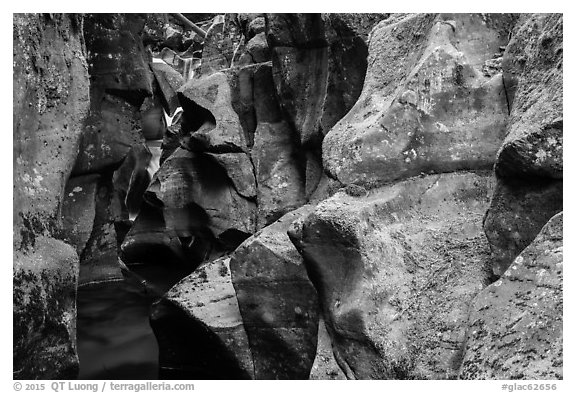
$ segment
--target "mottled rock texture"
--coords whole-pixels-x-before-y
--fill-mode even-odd
[[[229,268],[230,258],[221,258],[201,266],[193,273],[179,282],[159,301],[153,305],[151,320],[160,348],[160,374],[161,378],[180,379],[253,379],[254,369],[249,345],[232,282]]]
[[[82,36],[82,18],[71,14],[13,14],[13,245],[14,249],[13,262],[13,378],[18,379],[73,379],[77,376],[78,364],[75,341],[76,311],[76,288],[78,276],[78,255],[73,247],[57,239],[61,235],[60,208],[65,186],[76,157],[83,122],[87,115],[89,104],[89,83]]]
[[[563,210],[563,182],[539,178],[529,180],[513,179],[498,180],[491,202],[484,219],[484,230],[493,254],[493,272],[499,276],[503,274],[514,259],[524,248],[528,246],[552,215]]]
[[[415,178],[368,192],[360,187],[349,187],[319,204],[303,223],[290,231],[291,237],[304,258],[308,274],[316,289],[338,363],[349,379],[434,379],[455,378],[460,364],[462,347],[465,341],[469,306],[474,298],[489,282],[489,248],[482,232],[482,220],[493,186],[489,174],[457,173]]]
[[[362,93],[353,108],[332,129],[324,139],[322,153],[324,167],[330,176],[345,184],[358,184],[372,187],[383,183],[424,173],[443,172],[472,169],[489,169],[494,163],[496,154],[505,136],[508,109],[501,73],[486,76],[482,70],[484,63],[499,54],[499,48],[506,43],[514,18],[505,14],[413,14],[382,21],[373,31],[370,42],[367,72]]]
[[[140,36],[144,26],[145,16],[138,14],[90,14],[85,16],[85,37],[90,77],[90,115],[86,123],[80,146],[80,153],[74,169],[75,175],[102,171],[119,164],[127,154],[132,146],[143,141],[140,107],[146,98],[153,95],[153,75],[149,65],[150,59],[143,46]]]
[[[319,308],[315,290],[308,278],[302,258],[288,237],[287,230],[294,221],[308,213],[312,207],[307,205],[285,215],[274,223],[245,241],[231,256],[230,267],[234,287],[251,350],[254,367],[254,379],[308,379],[315,358],[317,343]]]
[[[533,14],[521,18],[504,53],[502,64],[510,114],[507,129],[507,136],[498,153],[495,170],[498,181],[498,187],[487,214],[484,227],[494,255],[493,270],[496,275],[502,275],[514,259],[535,237],[546,222],[555,214],[562,210],[563,198],[563,52],[563,16],[559,14]]]
[[[460,375],[461,379],[523,379],[534,380],[563,379],[563,216],[560,212],[546,224],[531,244],[523,250],[500,279],[482,291],[472,304],[467,344]]]
[[[536,14],[527,19],[514,34],[504,54],[502,64],[507,94],[510,105],[510,116],[507,136],[499,152],[495,170],[500,177],[545,177],[562,180],[563,126],[563,16],[559,14]]]

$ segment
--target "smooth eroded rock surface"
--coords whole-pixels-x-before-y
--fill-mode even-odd
[[[317,342],[319,309],[315,290],[308,278],[301,256],[291,242],[287,234],[288,228],[294,221],[310,212],[312,206],[305,206],[285,215],[273,224],[260,231],[240,245],[231,257],[230,265],[232,280],[249,342],[254,364],[254,378],[259,379],[308,379],[315,358]]]
[[[200,267],[193,273],[179,282],[158,302],[153,306],[151,319],[160,347],[160,377],[183,379],[253,379],[254,369],[249,345],[232,282],[229,266],[230,258],[223,257]]]
[[[484,63],[499,55],[500,46],[507,44],[508,33],[501,25],[513,20],[508,15],[462,14],[413,14],[396,19],[382,21],[373,31],[369,49],[368,68],[362,92],[353,108],[330,131],[323,141],[323,163],[327,174],[345,184],[358,184],[372,187],[387,182],[425,173],[451,172],[458,170],[488,169],[494,164],[496,154],[505,136],[508,108],[501,73],[486,75],[482,70]]]
[[[415,178],[368,192],[360,187],[349,187],[319,204],[303,223],[291,230],[291,237],[304,258],[308,274],[317,291],[338,364],[350,379],[447,379],[456,377],[460,363],[461,350],[465,341],[469,306],[474,298],[488,283],[490,277],[488,245],[482,232],[482,219],[493,186],[491,177],[481,173],[458,173]]]

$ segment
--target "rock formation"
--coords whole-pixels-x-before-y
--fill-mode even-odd
[[[545,225],[532,243],[524,249],[500,279],[482,291],[472,304],[467,344],[460,374],[461,379],[563,379],[563,326],[562,322],[563,304],[563,216],[560,212]]]
[[[374,190],[366,194],[340,192],[320,204],[290,235],[304,257],[309,276],[317,290],[327,329],[332,339],[336,360],[349,379],[434,379],[455,378],[459,365],[458,361],[465,337],[469,304],[475,296],[489,281],[489,249],[482,232],[482,217],[487,207],[492,186],[491,178],[485,174],[462,173],[429,176],[409,180]]]
[[[14,248],[13,273],[13,326],[14,330],[13,375],[15,379],[62,379],[75,378],[78,368],[75,337],[76,315],[76,291],[78,276],[78,255],[74,247],[62,241],[59,212],[66,183],[75,161],[83,123],[88,113],[89,103],[89,82],[83,40],[83,19],[76,15],[13,14],[14,69],[13,112],[13,209]],[[74,234],[76,244],[82,243],[87,229],[83,227]]]
[[[503,56],[502,64],[510,114],[506,138],[498,152],[495,169],[498,180],[498,187],[486,216],[484,227],[495,256],[494,273],[500,276],[523,249],[530,244],[547,221],[555,214],[562,210],[563,198],[562,170],[563,166],[563,34],[563,17],[559,14],[535,14],[521,20]]]
[[[373,186],[422,173],[437,173],[480,168],[488,169],[494,164],[494,157],[504,138],[508,109],[501,73],[487,77],[482,71],[483,65],[497,55],[501,46],[507,43],[507,26],[512,18],[506,15],[471,15],[467,14],[441,15],[417,14],[381,22],[373,31],[370,42],[368,68],[363,90],[355,105],[326,136],[323,145],[324,166],[330,176],[345,184],[355,184]]]
[[[176,277],[172,288],[157,286],[153,276],[147,285],[155,299],[149,319],[159,346],[159,375],[165,379],[562,379],[562,324],[563,16],[554,14],[239,14],[14,14],[14,379],[76,378],[78,370],[76,347],[76,293],[78,286],[113,281],[121,287],[130,268],[160,268]]]

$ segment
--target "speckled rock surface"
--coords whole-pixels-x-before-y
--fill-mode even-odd
[[[501,276],[518,254],[529,245],[549,219],[553,215],[563,210],[563,181],[540,179],[529,180],[507,179],[499,179],[496,186],[489,208],[486,213],[484,221],[484,230],[491,247],[493,258],[492,263],[494,274]]]
[[[516,177],[537,176],[562,179],[563,152],[563,14],[534,14],[516,31],[504,54],[503,61],[504,79],[511,106],[508,134],[499,152],[495,170],[500,177]]]
[[[79,267],[78,255],[72,246],[50,237],[37,235],[34,247],[25,251],[16,251],[14,255],[13,296],[13,329],[14,339],[13,343],[14,379],[73,379],[77,377],[78,369],[78,359],[76,343],[76,296]]]
[[[145,15],[139,14],[86,14],[85,18],[85,38],[88,55],[88,70],[90,74],[90,115],[86,122],[80,145],[79,155],[73,171],[75,175],[106,171],[122,162],[132,146],[143,142],[141,107],[146,97],[151,97],[153,93],[152,83],[154,78],[150,65],[151,60],[144,49],[140,35],[144,29]]]
[[[500,279],[482,291],[472,304],[470,320],[469,336],[460,375],[461,379],[525,379],[530,380],[563,379],[563,216],[560,212],[548,222],[530,245],[515,259],[513,263]]]
[[[500,47],[507,43],[506,23],[512,26],[513,18],[505,14],[492,15],[480,14],[414,14],[382,21],[373,31],[370,42],[367,72],[362,93],[354,106],[330,131],[323,141],[323,166],[330,176],[345,184],[355,183],[372,187],[383,183],[424,173],[490,168],[494,164],[496,153],[504,138],[508,109],[501,73],[490,76],[481,71],[485,62],[499,55]]]
[[[494,257],[494,274],[501,275],[517,256],[535,237],[544,224],[555,214],[562,210],[563,198],[562,192],[563,164],[563,18],[561,14],[533,14],[521,18],[504,53],[502,64],[510,111],[506,137],[498,153],[495,172],[499,183],[485,221],[485,231],[490,242]]]
[[[133,13],[121,14],[110,14],[101,13],[85,15],[85,31],[86,47],[89,52],[88,62],[92,91],[100,91],[104,89],[109,93],[122,98],[138,107],[144,98],[152,95],[152,87],[153,75],[149,65],[151,60],[145,50],[140,36],[143,32],[146,19],[146,15]]]
[[[13,14],[13,270],[13,379],[75,379],[78,371],[78,359],[76,351],[76,289],[78,273],[78,255],[73,247],[53,238],[61,235],[59,210],[63,193],[78,150],[78,142],[89,107],[89,83],[82,36],[83,32],[82,19],[74,14]]]
[[[240,310],[248,338],[254,364],[254,378],[259,379],[308,379],[315,358],[317,343],[319,309],[315,290],[308,278],[301,256],[291,242],[287,234],[287,230],[293,222],[310,211],[312,206],[304,206],[285,215],[277,221],[245,241],[231,256],[230,268]]]
[[[93,92],[91,100],[91,108],[80,143],[79,153],[73,171],[75,176],[106,171],[121,163],[128,153],[133,145],[144,143],[145,140],[141,130],[141,116],[139,108],[121,98],[105,93],[94,97],[98,93]]]
[[[489,282],[489,248],[482,232],[482,219],[494,184],[489,174],[460,173],[436,175],[411,179],[371,191],[347,189],[320,203],[301,225],[291,230],[291,238],[303,256],[309,276],[317,290],[327,329],[331,337],[336,360],[349,379],[443,379],[456,377],[460,363],[462,347],[465,341],[469,306],[474,298]]]
[[[224,257],[201,266],[193,273],[179,282],[159,301],[152,306],[151,322],[160,345],[160,376],[164,378],[191,379],[253,379],[254,369],[249,345],[232,282],[229,268],[230,258]]]

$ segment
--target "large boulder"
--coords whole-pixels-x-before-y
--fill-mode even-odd
[[[332,129],[324,139],[322,153],[325,170],[334,178],[345,184],[357,184],[373,187],[383,183],[424,173],[490,168],[505,135],[508,109],[501,73],[484,74],[483,65],[499,55],[500,47],[506,44],[514,18],[508,15],[458,14],[449,15],[413,14],[380,22],[372,33],[369,50],[368,67],[362,93],[354,106]]]
[[[505,51],[502,63],[507,94],[511,107],[508,133],[498,155],[495,171],[500,177],[545,177],[562,180],[563,129],[563,14],[536,14],[527,19],[515,33]]]
[[[286,215],[245,241],[232,255],[230,265],[232,279],[244,325],[247,334],[254,365],[254,378],[259,379],[308,379],[315,358],[317,343],[319,310],[316,292],[308,278],[302,258],[288,237],[287,230],[294,221],[307,214],[313,207],[305,206]]]
[[[530,380],[563,379],[563,217],[561,213],[556,215],[545,225],[532,243],[526,247],[500,279],[481,292],[472,304],[468,339],[460,373],[461,379],[526,379]]]
[[[82,126],[89,109],[89,83],[83,43],[82,19],[78,16],[70,14],[13,14],[13,305],[13,378],[18,379],[75,379],[78,371],[78,359],[76,351],[76,290],[78,275],[78,255],[73,247],[53,238],[60,235],[60,219],[59,212],[66,183],[75,160]]]
[[[510,117],[507,129],[508,133],[498,153],[495,168],[498,186],[485,221],[485,230],[494,255],[494,274],[501,275],[525,247],[532,242],[544,224],[555,214],[562,210],[563,198],[562,174],[563,168],[563,20],[562,14],[534,14],[521,19],[504,54],[502,65],[504,72],[504,80],[510,108]]]
[[[482,219],[494,184],[488,173],[454,173],[415,178],[368,192],[359,186],[351,186],[320,203],[304,221],[288,233],[303,256],[309,276],[316,289],[338,364],[349,379],[443,379],[456,377],[460,363],[462,346],[465,342],[469,307],[474,298],[490,282],[489,249],[482,231]]]
[[[151,323],[159,343],[160,355],[160,377],[171,379],[253,379],[254,369],[249,345],[232,282],[229,268],[230,258],[223,257],[200,267],[169,290],[164,297],[152,306]]]
[[[193,151],[208,151],[217,153],[232,152],[241,152],[247,149],[246,139],[238,115],[234,110],[232,106],[231,90],[227,75],[221,71],[207,76],[189,81],[178,90],[178,96],[183,109],[184,123],[183,125],[188,132],[194,132],[189,149]]]

